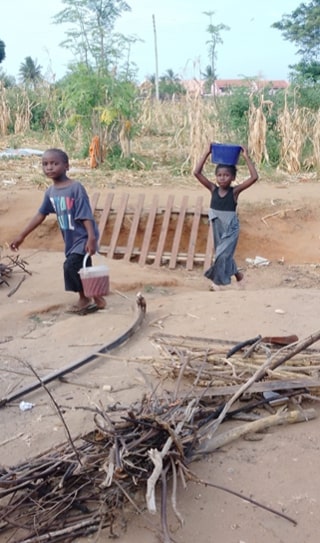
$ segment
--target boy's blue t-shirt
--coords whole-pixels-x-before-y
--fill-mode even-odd
[[[97,225],[94,219],[87,192],[83,185],[79,181],[75,181],[67,187],[58,188],[53,185],[46,190],[43,201],[39,209],[40,213],[46,215],[54,212],[57,216],[58,223],[65,243],[65,252],[66,256],[72,253],[85,254],[85,248],[88,237],[87,232],[82,221],[90,219],[93,223],[97,242],[99,238],[99,233]]]

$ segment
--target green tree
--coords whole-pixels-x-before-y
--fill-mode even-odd
[[[0,63],[4,60],[6,55],[5,54],[5,44],[1,39],[0,42]]]
[[[70,28],[65,31],[67,37],[60,45],[70,50],[73,54],[77,63],[83,63],[88,67],[94,63],[96,68],[103,71],[108,71],[114,69],[117,65],[117,60],[122,47],[119,47],[119,41],[121,36],[118,34],[116,40],[114,33],[114,26],[117,19],[123,11],[130,11],[130,6],[123,0],[62,0],[62,3],[67,7],[54,16],[53,20],[55,24],[67,24]]]
[[[213,19],[214,11],[211,11],[202,13],[209,17],[210,22],[207,28],[207,33],[208,31],[210,37],[207,41],[209,55],[210,67],[210,75],[209,79],[210,87],[214,82],[217,78],[216,68],[217,52],[217,46],[223,43],[221,36],[221,32],[230,30],[230,28],[222,23],[215,25],[213,23]]]
[[[212,66],[210,65],[208,65],[205,70],[204,72],[201,72],[201,76],[204,77],[205,83],[205,92],[209,94],[210,92],[211,94],[212,87],[215,80],[215,78],[214,74],[212,70]]]
[[[160,77],[159,88],[159,94],[161,99],[166,99],[171,98],[175,96],[180,96],[186,93],[184,88],[181,83],[180,77],[171,69],[167,69],[165,73]]]
[[[24,62],[20,64],[19,73],[20,78],[23,83],[27,86],[32,86],[30,87],[35,88],[43,79],[41,72],[42,67],[38,64],[36,60],[33,60],[30,56],[26,56]]]
[[[285,39],[293,43],[298,47],[297,52],[301,57],[301,61],[295,65],[291,66],[293,78],[297,78],[306,81],[316,82],[320,80],[320,62],[319,58],[320,54],[320,0],[312,0],[308,3],[302,2],[291,14],[284,14],[281,20],[273,24],[272,27],[280,30]]]
[[[16,82],[14,77],[7,74],[1,69],[0,72],[0,81],[3,85],[4,87],[9,88],[15,86]]]

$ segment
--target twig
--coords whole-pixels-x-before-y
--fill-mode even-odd
[[[289,516],[268,506],[262,504],[253,499],[235,491],[221,485],[209,482],[205,480],[199,479],[195,476],[196,477],[195,481],[203,485],[215,488],[227,493],[231,494],[242,499],[247,502],[252,504],[258,507],[274,514],[290,522],[295,526],[298,524],[296,520]]]
[[[269,226],[267,222],[266,223],[266,219],[273,217],[280,214],[284,214],[290,211],[298,212],[301,208],[296,208],[294,209],[287,209],[279,210],[270,214],[266,215],[260,219],[263,221],[266,226]]]
[[[19,288],[23,282],[26,278],[25,274],[20,280],[16,286],[12,289],[10,291],[7,295],[9,297],[11,297]]]
[[[23,436],[24,434],[22,433],[20,433],[7,439],[1,442],[0,443],[0,447],[5,445]]]
[[[37,535],[33,537],[26,539],[20,541],[19,543],[43,543],[54,540],[54,538],[71,535],[75,535],[74,533],[78,530],[85,530],[85,534],[91,533],[86,530],[91,529],[94,533],[96,530],[96,526],[100,524],[100,520],[90,519],[91,520],[82,521],[69,527],[58,530],[52,531],[42,535]]]
[[[272,426],[285,424],[287,423],[292,424],[292,423],[309,421],[317,417],[315,409],[310,409],[305,411],[278,412],[277,414],[265,417],[260,419],[229,430],[206,441],[202,445],[197,451],[193,459],[199,459],[202,455],[211,453],[217,449],[222,447],[239,438],[250,433],[260,432]]]
[[[166,475],[168,470],[168,466],[167,468],[162,470],[161,475],[162,486],[161,505],[161,521],[163,533],[163,543],[173,543],[173,540],[171,539],[170,532],[168,527],[167,510],[167,482]]]
[[[60,408],[49,389],[35,370],[29,362],[23,360],[23,364],[30,369],[30,370],[39,382],[41,386],[46,392],[50,398],[64,427],[69,441],[75,455],[78,460],[79,464],[82,465],[81,458],[79,452],[75,446],[68,427],[66,423]]]
[[[209,424],[204,426],[201,432],[202,437],[206,433],[208,433],[206,437],[210,439],[221,423],[232,405],[243,393],[249,389],[251,385],[262,378],[266,374],[267,370],[274,370],[286,361],[320,339],[320,330],[305,339],[295,344],[292,350],[288,351],[288,347],[286,346],[277,352],[267,360],[262,365],[238,390],[228,401],[217,419]],[[281,353],[285,352],[285,354]]]
[[[182,527],[184,524],[184,520],[177,508],[177,501],[176,497],[177,489],[177,471],[174,459],[170,457],[172,473],[172,487],[171,502],[172,508],[175,514],[181,525]]]

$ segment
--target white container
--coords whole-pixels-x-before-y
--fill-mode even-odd
[[[89,256],[89,254],[86,254],[83,261],[83,268],[80,269],[79,272],[85,296],[89,297],[104,296],[109,294],[109,271],[108,267],[104,265],[96,266],[86,267],[86,263]]]

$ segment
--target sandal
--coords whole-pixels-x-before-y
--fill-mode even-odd
[[[98,307],[95,303],[92,303],[82,308],[79,308],[75,306],[71,308],[67,311],[67,313],[74,314],[82,316],[98,311],[99,308]]]

